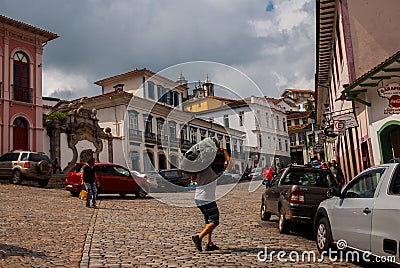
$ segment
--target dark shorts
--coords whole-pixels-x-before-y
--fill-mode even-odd
[[[213,202],[207,203],[196,200],[197,207],[199,208],[204,216],[205,223],[208,224],[213,223],[217,225],[219,224],[219,211],[217,205],[215,201]]]

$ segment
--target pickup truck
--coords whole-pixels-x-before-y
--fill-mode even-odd
[[[260,214],[261,220],[268,221],[273,213],[279,217],[278,229],[280,233],[286,233],[290,231],[292,225],[296,223],[307,223],[312,231],[314,217],[320,202],[327,198],[327,192],[330,188],[339,187],[338,183],[329,169],[325,169],[295,165],[291,165],[277,173],[275,177],[271,180],[264,180],[263,184],[267,186],[262,196]]]
[[[340,249],[352,249],[358,252],[370,253],[375,256],[392,258],[398,264],[400,264],[400,234],[399,230],[400,222],[400,163],[389,163],[380,165],[367,169],[355,177],[340,191],[333,189],[327,192],[330,198],[320,203],[315,217],[314,224],[317,247],[320,252],[327,251],[335,246]]]

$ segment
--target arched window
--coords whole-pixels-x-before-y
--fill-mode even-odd
[[[29,88],[29,62],[27,56],[22,52],[16,52],[13,57],[13,69],[14,73],[13,88],[13,99],[19,101],[27,102],[32,103],[32,89]]]

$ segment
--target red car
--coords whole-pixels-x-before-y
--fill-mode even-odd
[[[96,162],[94,165],[95,175],[97,179],[98,194],[117,194],[124,196],[127,194],[134,194],[138,197],[145,197],[149,191],[150,185],[146,179],[138,176],[134,178],[129,170],[122,166],[116,164]],[[80,192],[83,188],[81,176],[81,172],[85,164],[86,163],[77,163],[68,174],[66,180],[66,190],[70,192],[73,196],[78,196]]]

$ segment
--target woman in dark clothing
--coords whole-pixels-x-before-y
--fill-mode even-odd
[[[90,207],[90,202],[92,199],[92,207],[97,208],[96,204],[96,200],[97,190],[95,179],[94,164],[95,161],[94,158],[91,158],[84,167],[82,171],[82,184],[84,184],[87,192],[88,192],[86,203],[86,207]]]

